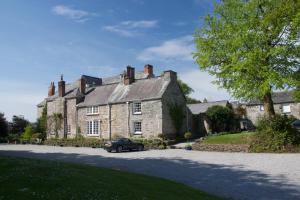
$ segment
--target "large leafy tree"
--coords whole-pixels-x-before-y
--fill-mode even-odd
[[[40,139],[45,140],[47,136],[46,131],[47,133],[47,105],[43,108],[42,115],[37,119],[36,126],[36,133],[39,133],[39,137]]]
[[[12,134],[19,135],[19,136],[23,133],[25,128],[29,123],[29,121],[25,119],[23,118],[25,117],[19,116],[13,116],[11,125],[10,130],[11,128],[10,133]]]
[[[194,92],[194,90],[186,83],[179,79],[178,78],[177,82],[183,93],[186,99],[187,103],[201,103],[201,101],[193,98],[189,96],[191,95],[190,94]]]
[[[8,122],[7,122],[5,117],[4,114],[5,113],[0,113],[0,137],[6,137],[8,132]]]
[[[295,87],[296,81],[294,74],[300,68],[299,63],[299,40],[300,30],[299,26],[300,22],[300,0],[223,0],[219,4],[215,4],[214,15],[208,15],[205,19],[205,24],[202,29],[198,30],[195,35],[197,50],[194,56],[201,69],[207,71],[217,78],[216,84],[228,90],[234,97],[245,100],[258,99],[263,101],[266,114],[269,118],[275,115],[272,97],[272,91],[289,87]]]

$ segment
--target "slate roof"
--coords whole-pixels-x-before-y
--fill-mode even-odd
[[[85,98],[83,102],[79,103],[79,107],[89,106],[94,105],[102,105],[110,103],[118,103],[130,101],[157,99],[161,98],[170,82],[166,80],[162,77],[154,77],[156,78],[144,79],[140,79],[129,85],[125,85],[122,83],[118,83],[99,86],[95,87],[92,91],[85,95]]]
[[[225,108],[229,102],[227,100],[223,100],[221,101],[209,102],[205,103],[189,104],[187,105],[190,110],[193,113],[191,114],[197,115],[202,113],[206,113],[207,109],[212,106],[218,105],[220,106],[224,106]]]
[[[292,91],[284,91],[282,92],[274,92],[272,95],[272,99],[274,104],[291,103],[296,102],[293,99]],[[260,100],[254,100],[250,101],[247,105],[261,105],[264,103]]]
[[[110,77],[101,79],[100,78],[83,75],[81,77],[85,79],[88,86],[82,102],[77,105],[81,107],[96,105],[104,105],[110,103],[118,103],[130,101],[140,100],[157,99],[161,98],[168,85],[170,81],[166,80],[163,76],[161,76],[150,78],[146,78],[145,72],[135,72],[135,82],[129,85],[124,85],[121,80],[120,75]],[[65,94],[64,98],[83,97],[78,88],[79,84],[76,80],[73,84],[66,84],[65,89]],[[58,92],[56,89],[56,92],[53,96],[45,98],[42,102],[37,105],[39,107],[45,105],[46,101],[52,101],[58,97]]]

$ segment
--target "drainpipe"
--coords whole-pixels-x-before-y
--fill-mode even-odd
[[[111,142],[112,137],[111,139],[111,104],[108,104],[108,116],[109,130],[109,139]]]
[[[75,137],[79,136],[78,135],[78,105],[76,105],[75,116],[75,135],[76,133]]]
[[[127,104],[127,131],[128,137],[132,136],[130,134],[130,102],[126,102]]]

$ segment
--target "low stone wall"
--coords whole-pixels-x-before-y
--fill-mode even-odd
[[[196,143],[192,145],[192,149],[194,150],[203,151],[208,151],[225,152],[249,152],[249,145],[245,145],[243,144],[239,145],[227,144],[206,144]]]

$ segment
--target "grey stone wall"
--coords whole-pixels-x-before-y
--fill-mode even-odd
[[[63,117],[64,115],[64,98],[56,98],[56,99],[47,103],[47,118],[48,116],[47,125],[47,137],[49,138],[55,137],[54,128],[54,123],[52,119],[51,121],[51,117],[52,117],[54,113],[60,113]],[[58,132],[60,138],[62,138],[64,134],[64,124],[62,121],[61,128]]]
[[[247,105],[246,108],[247,114],[247,118],[252,121],[253,124],[256,125],[259,118],[263,117],[264,113],[265,112],[260,110],[260,105]],[[280,114],[284,114],[282,110],[282,106],[285,105],[290,105],[291,111],[291,113],[287,113],[287,115],[292,115],[297,118],[300,119],[300,103],[289,103],[285,104],[274,104],[274,108],[276,113]]]
[[[67,132],[68,137],[72,138],[76,136],[76,99],[74,98],[75,99],[70,99],[66,100],[66,109],[67,117],[66,122],[67,122],[66,126],[70,126],[70,133]]]
[[[187,131],[187,124],[190,123],[186,120],[191,117],[188,113],[188,110],[186,105],[186,101],[180,88],[176,81],[177,80],[172,80],[166,90],[166,91],[163,96],[162,103],[163,101],[162,110],[163,118],[162,122],[163,124],[162,128],[163,134],[170,135],[175,135],[176,131],[173,122],[169,113],[169,106],[170,104],[174,104],[181,105],[184,113],[185,114],[185,118],[183,120],[182,127],[180,133],[181,134],[182,134]]]

